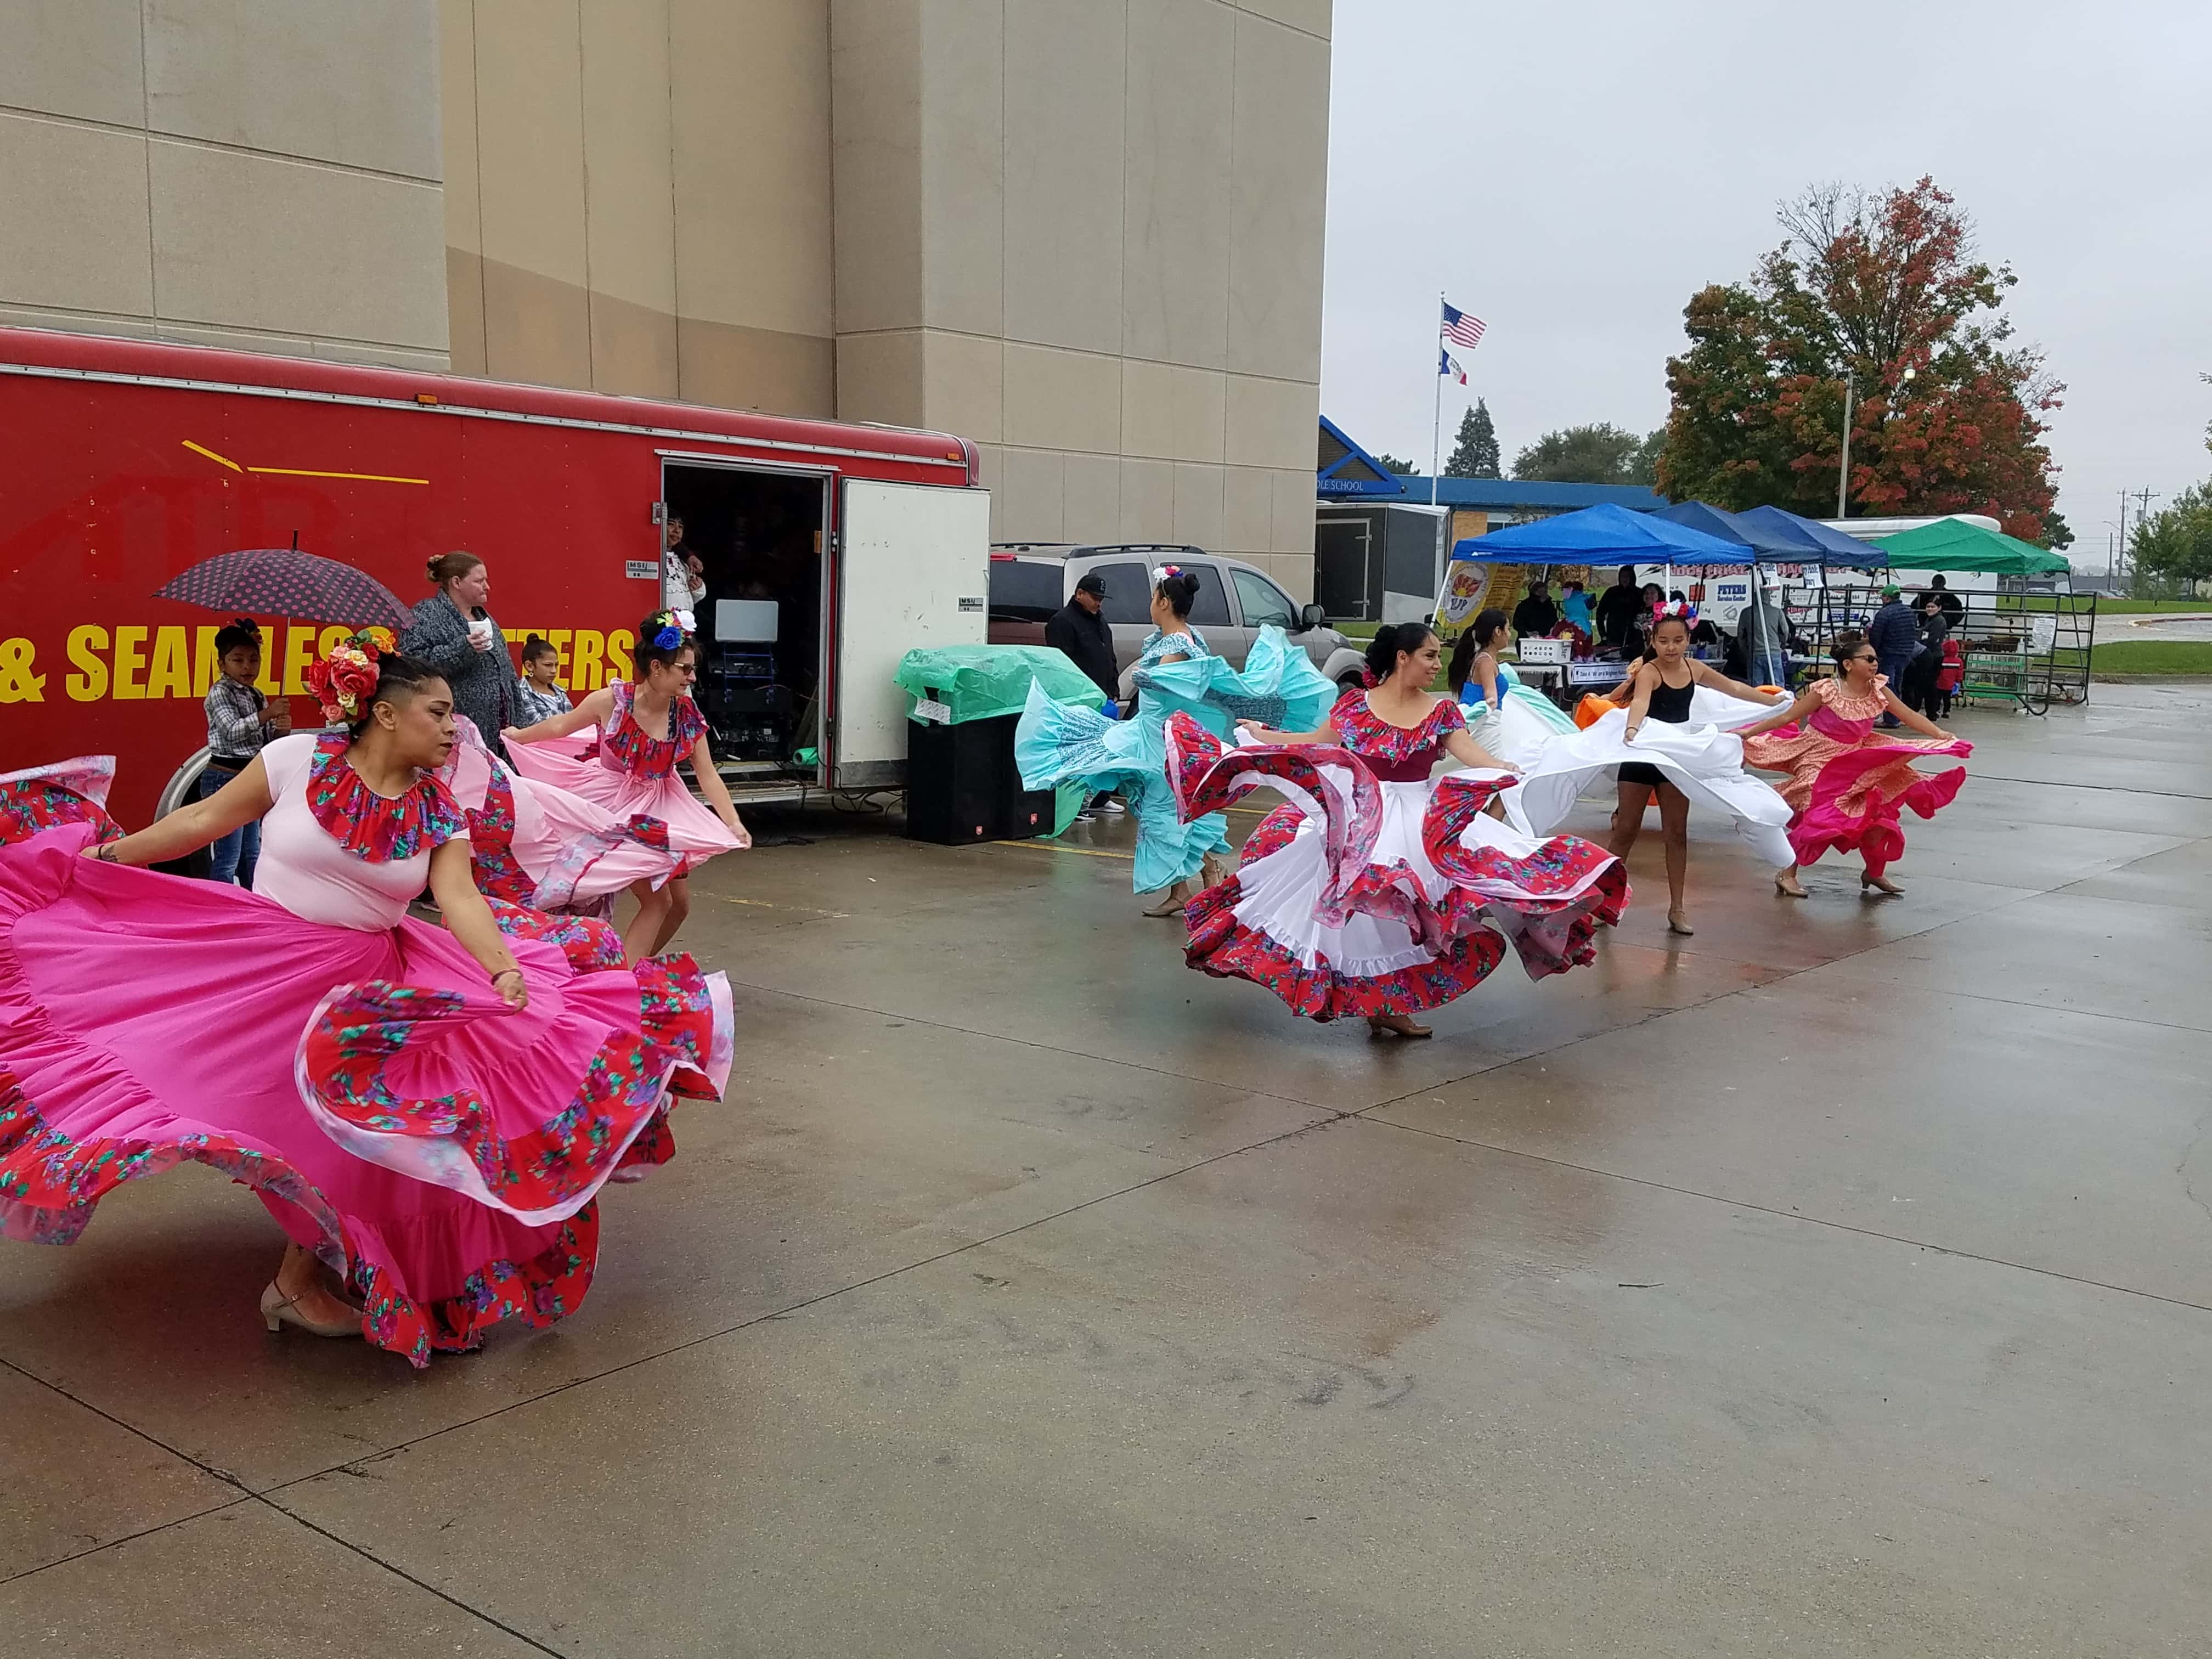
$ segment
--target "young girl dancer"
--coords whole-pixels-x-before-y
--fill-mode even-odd
[[[1247,840],[1237,872],[1200,896],[1188,908],[1188,965],[1213,975],[1244,978],[1273,990],[1294,1012],[1319,1020],[1364,1016],[1373,1034],[1418,1039],[1431,1034],[1410,1016],[1468,992],[1497,966],[1510,940],[1533,977],[1592,962],[1591,933],[1618,921],[1629,895],[1620,863],[1597,846],[1569,836],[1545,840],[1515,830],[1485,810],[1512,781],[1499,761],[1468,737],[1457,703],[1427,691],[1442,662],[1437,639],[1425,623],[1384,626],[1366,653],[1372,690],[1348,691],[1319,729],[1291,734],[1241,722],[1255,746],[1228,750],[1182,714],[1171,721],[1170,775],[1186,816],[1212,812],[1246,790],[1268,784],[1291,798]],[[1431,781],[1434,763],[1444,754],[1481,771]]]
[[[1816,860],[1827,849],[1857,850],[1862,859],[1861,888],[1894,896],[1903,892],[1884,872],[1905,848],[1900,808],[1928,819],[1955,797],[1966,775],[1964,767],[1931,775],[1917,772],[1910,763],[1916,757],[1967,757],[1972,747],[1901,702],[1879,670],[1877,654],[1864,634],[1850,629],[1838,636],[1831,652],[1838,666],[1836,678],[1815,681],[1780,712],[1743,730],[1745,758],[1754,767],[1790,774],[1779,790],[1796,811],[1788,833],[1794,858],[1776,877],[1778,890],[1794,898],[1806,896],[1798,880],[1799,866]],[[1893,715],[1931,741],[1893,738],[1875,727],[1885,714]]]
[[[1693,696],[1698,686],[1752,705],[1765,702],[1757,692],[1689,656],[1695,611],[1683,602],[1656,606],[1648,632],[1651,658],[1636,671],[1621,741],[1633,746],[1647,720],[1678,726],[1692,724]],[[1616,775],[1617,802],[1608,840],[1610,849],[1625,862],[1638,840],[1649,802],[1656,795],[1660,811],[1669,898],[1668,932],[1684,936],[1694,935],[1685,908],[1689,797],[1674,780],[1648,761],[1621,763]]]
[[[630,888],[639,908],[622,938],[632,962],[665,950],[690,914],[689,872],[712,857],[751,845],[708,749],[705,720],[690,695],[696,668],[696,652],[687,614],[661,611],[642,622],[637,636],[635,682],[618,681],[589,695],[571,711],[504,734],[514,770],[525,778],[563,787],[625,822],[640,815],[659,820],[682,862],[678,873],[658,885],[641,879]],[[675,769],[688,760],[706,803],[691,795]],[[573,738],[596,726],[595,738]]]
[[[1513,632],[1504,611],[1492,608],[1480,612],[1455,644],[1446,678],[1453,694],[1471,718],[1471,733],[1478,744],[1497,755],[1508,755],[1507,718],[1509,706],[1517,715],[1525,716],[1524,738],[1539,741],[1546,735],[1574,731],[1574,720],[1542,693],[1523,684],[1511,666],[1500,661],[1496,654],[1511,642]]]
[[[1034,685],[1017,731],[1016,754],[1026,789],[1047,789],[1069,779],[1083,779],[1093,793],[1113,791],[1127,801],[1138,823],[1133,884],[1137,894],[1162,894],[1143,914],[1158,918],[1181,914],[1200,889],[1227,874],[1226,819],[1216,811],[1183,821],[1167,778],[1166,727],[1171,716],[1182,712],[1218,736],[1226,736],[1240,715],[1302,722],[1319,720],[1335,690],[1279,627],[1262,628],[1240,674],[1213,653],[1188,618],[1200,587],[1197,576],[1167,565],[1153,572],[1152,633],[1132,672],[1139,696],[1136,714],[1116,723],[1091,708],[1056,703]]]
[[[1669,931],[1690,934],[1685,897],[1687,812],[1692,806],[1724,814],[1770,867],[1790,856],[1786,834],[1791,808],[1770,786],[1744,773],[1743,745],[1730,730],[1763,719],[1787,701],[1748,689],[1690,657],[1689,607],[1667,607],[1649,625],[1652,655],[1637,665],[1617,695],[1619,701],[1584,698],[1590,716],[1583,730],[1545,738],[1532,752],[1508,746],[1507,756],[1523,766],[1522,781],[1506,800],[1510,821],[1534,833],[1547,833],[1565,819],[1583,791],[1604,787],[1616,805],[1608,845],[1625,860],[1638,837],[1645,810],[1655,794],[1660,802],[1670,891]]]
[[[0,799],[32,806],[0,817],[0,1233],[66,1244],[115,1186],[195,1160],[252,1188],[292,1241],[259,1305],[266,1325],[367,1340],[424,1365],[433,1351],[471,1348],[506,1317],[544,1326],[576,1310],[594,1271],[598,1189],[620,1168],[665,1157],[657,1129],[679,1074],[717,1092],[728,1066],[728,1030],[707,980],[687,957],[581,972],[554,945],[504,937],[471,879],[469,841],[458,809],[430,775],[453,742],[452,692],[434,672],[358,640],[337,647],[308,677],[340,731],[276,738],[219,793],[118,839],[100,808],[112,767],[80,762],[0,781]],[[179,857],[258,817],[264,829],[255,893],[133,867]],[[442,910],[442,928],[406,915],[427,880]]]

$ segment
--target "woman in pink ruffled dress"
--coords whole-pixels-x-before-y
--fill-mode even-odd
[[[550,916],[609,917],[615,896],[639,885],[657,889],[681,870],[684,857],[672,848],[665,823],[643,814],[623,820],[567,790],[517,775],[490,751],[470,720],[456,715],[456,742],[437,777],[463,811],[470,835],[476,884],[499,913],[511,906]]]
[[[503,733],[512,766],[522,777],[567,789],[622,820],[647,816],[664,825],[669,846],[682,857],[678,872],[659,884],[641,880],[630,888],[640,908],[622,937],[632,960],[665,950],[689,915],[689,872],[718,854],[750,847],[750,840],[713,761],[706,735],[706,721],[690,696],[697,655],[687,613],[662,611],[646,619],[638,631],[635,682],[618,681],[591,695],[567,714]],[[689,761],[706,801],[693,796],[676,771]]]
[[[1972,747],[1907,707],[1890,690],[1875,649],[1863,633],[1847,629],[1831,648],[1838,675],[1812,683],[1788,708],[1764,720],[1740,728],[1747,766],[1790,775],[1775,787],[1796,812],[1787,833],[1796,860],[1776,875],[1777,890],[1790,897],[1806,897],[1797,872],[1829,849],[1858,852],[1863,862],[1860,887],[1894,896],[1904,890],[1887,878],[1886,869],[1903,852],[1902,809],[1928,819],[1955,797],[1967,775],[1963,767],[1929,775],[1914,769],[1913,759],[1970,756]],[[1875,728],[1884,714],[1892,714],[1932,741],[1895,738]]]
[[[20,1239],[69,1243],[112,1188],[190,1160],[218,1168],[253,1189],[292,1241],[259,1305],[266,1324],[366,1339],[422,1366],[434,1351],[473,1348],[502,1319],[549,1325],[580,1304],[596,1264],[598,1189],[610,1179],[671,1155],[665,1120],[672,1093],[718,1097],[731,1058],[727,993],[681,956],[610,968],[605,925],[570,917],[563,941],[505,934],[471,880],[469,832],[459,808],[432,776],[454,741],[451,689],[433,671],[353,641],[310,672],[342,732],[280,738],[222,790],[133,835],[120,836],[102,805],[112,763],[78,762],[0,780],[0,1232]],[[175,859],[257,817],[264,837],[253,892],[133,867]],[[406,915],[428,882],[447,923],[440,928]]]
[[[1217,811],[1253,787],[1273,787],[1290,797],[1243,844],[1236,872],[1201,893],[1187,906],[1188,965],[1218,976],[1243,977],[1273,991],[1296,1013],[1321,1021],[1362,1016],[1374,1035],[1420,1039],[1431,1034],[1410,1016],[1464,994],[1498,965],[1510,942],[1533,978],[1592,963],[1595,928],[1616,923],[1629,897],[1625,869],[1605,848],[1577,837],[1527,835],[1493,815],[1492,799],[1515,783],[1509,769],[1474,742],[1455,702],[1428,692],[1442,663],[1436,635],[1424,623],[1384,626],[1368,648],[1370,690],[1346,692],[1319,731],[1290,735],[1242,723],[1252,746],[1227,749],[1185,714],[1170,720],[1168,774],[1185,817]],[[1434,765],[1447,754],[1473,770],[1432,780]]]

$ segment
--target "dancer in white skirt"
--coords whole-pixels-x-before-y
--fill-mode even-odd
[[[1251,788],[1271,786],[1290,798],[1243,844],[1237,872],[1200,894],[1187,908],[1188,965],[1218,976],[1243,978],[1272,989],[1294,1012],[1324,1022],[1349,1015],[1366,1018],[1373,1033],[1418,1039],[1431,1034],[1410,1016],[1463,994],[1496,968],[1510,941],[1533,978],[1591,963],[1595,927],[1616,922],[1629,897],[1622,866],[1596,844],[1572,836],[1543,838],[1516,830],[1487,809],[1515,784],[1510,769],[1471,738],[1456,702],[1428,692],[1442,661],[1434,631],[1414,623],[1382,628],[1367,652],[1371,689],[1346,694],[1320,730],[1287,734],[1240,722],[1244,746],[1229,750],[1185,714],[1169,722],[1168,774],[1186,819],[1218,810]],[[1471,770],[1432,781],[1434,763],[1447,753]]]
[[[1786,831],[1792,809],[1772,787],[1745,773],[1742,743],[1729,728],[1761,722],[1789,702],[1785,693],[1771,699],[1687,656],[1692,612],[1686,605],[1660,606],[1648,630],[1653,654],[1634,673],[1629,705],[1570,735],[1530,733],[1524,726],[1508,725],[1502,751],[1522,768],[1523,782],[1506,805],[1511,820],[1534,833],[1546,833],[1565,820],[1581,792],[1611,777],[1617,799],[1609,848],[1624,860],[1633,847],[1651,798],[1657,797],[1666,847],[1671,933],[1692,934],[1686,910],[1686,823],[1692,805],[1729,815],[1742,837],[1773,867],[1790,855]]]

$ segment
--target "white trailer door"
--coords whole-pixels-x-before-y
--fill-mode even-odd
[[[917,647],[985,643],[987,637],[989,564],[989,495],[986,490],[847,479],[843,483],[836,570],[836,659],[832,672],[835,702],[830,783],[838,788],[876,787],[902,781],[907,750],[907,696],[891,679],[904,653]]]

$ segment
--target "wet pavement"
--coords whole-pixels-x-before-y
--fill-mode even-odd
[[[1668,937],[1656,834],[1637,850],[1638,903],[1592,969],[1533,986],[1509,964],[1411,1046],[1291,1019],[1261,990],[1184,970],[1175,925],[1136,915],[1123,822],[1078,828],[1065,846],[924,847],[842,814],[763,817],[759,848],[712,867],[687,941],[738,986],[739,1071],[724,1106],[686,1110],[676,1164],[606,1198],[601,1273],[580,1316],[414,1374],[362,1346],[264,1334],[252,1310],[278,1237],[251,1198],[196,1169],[123,1190],[74,1249],[0,1248],[0,1652],[27,1655],[764,1655],[2199,1656],[2212,1623],[2212,691],[2130,684],[2043,720],[1964,711],[1973,776],[1954,808],[1910,830],[1900,901],[1862,901],[1849,866],[1814,866],[1803,904],[1781,900],[1723,824],[1693,822],[1691,940]]]

